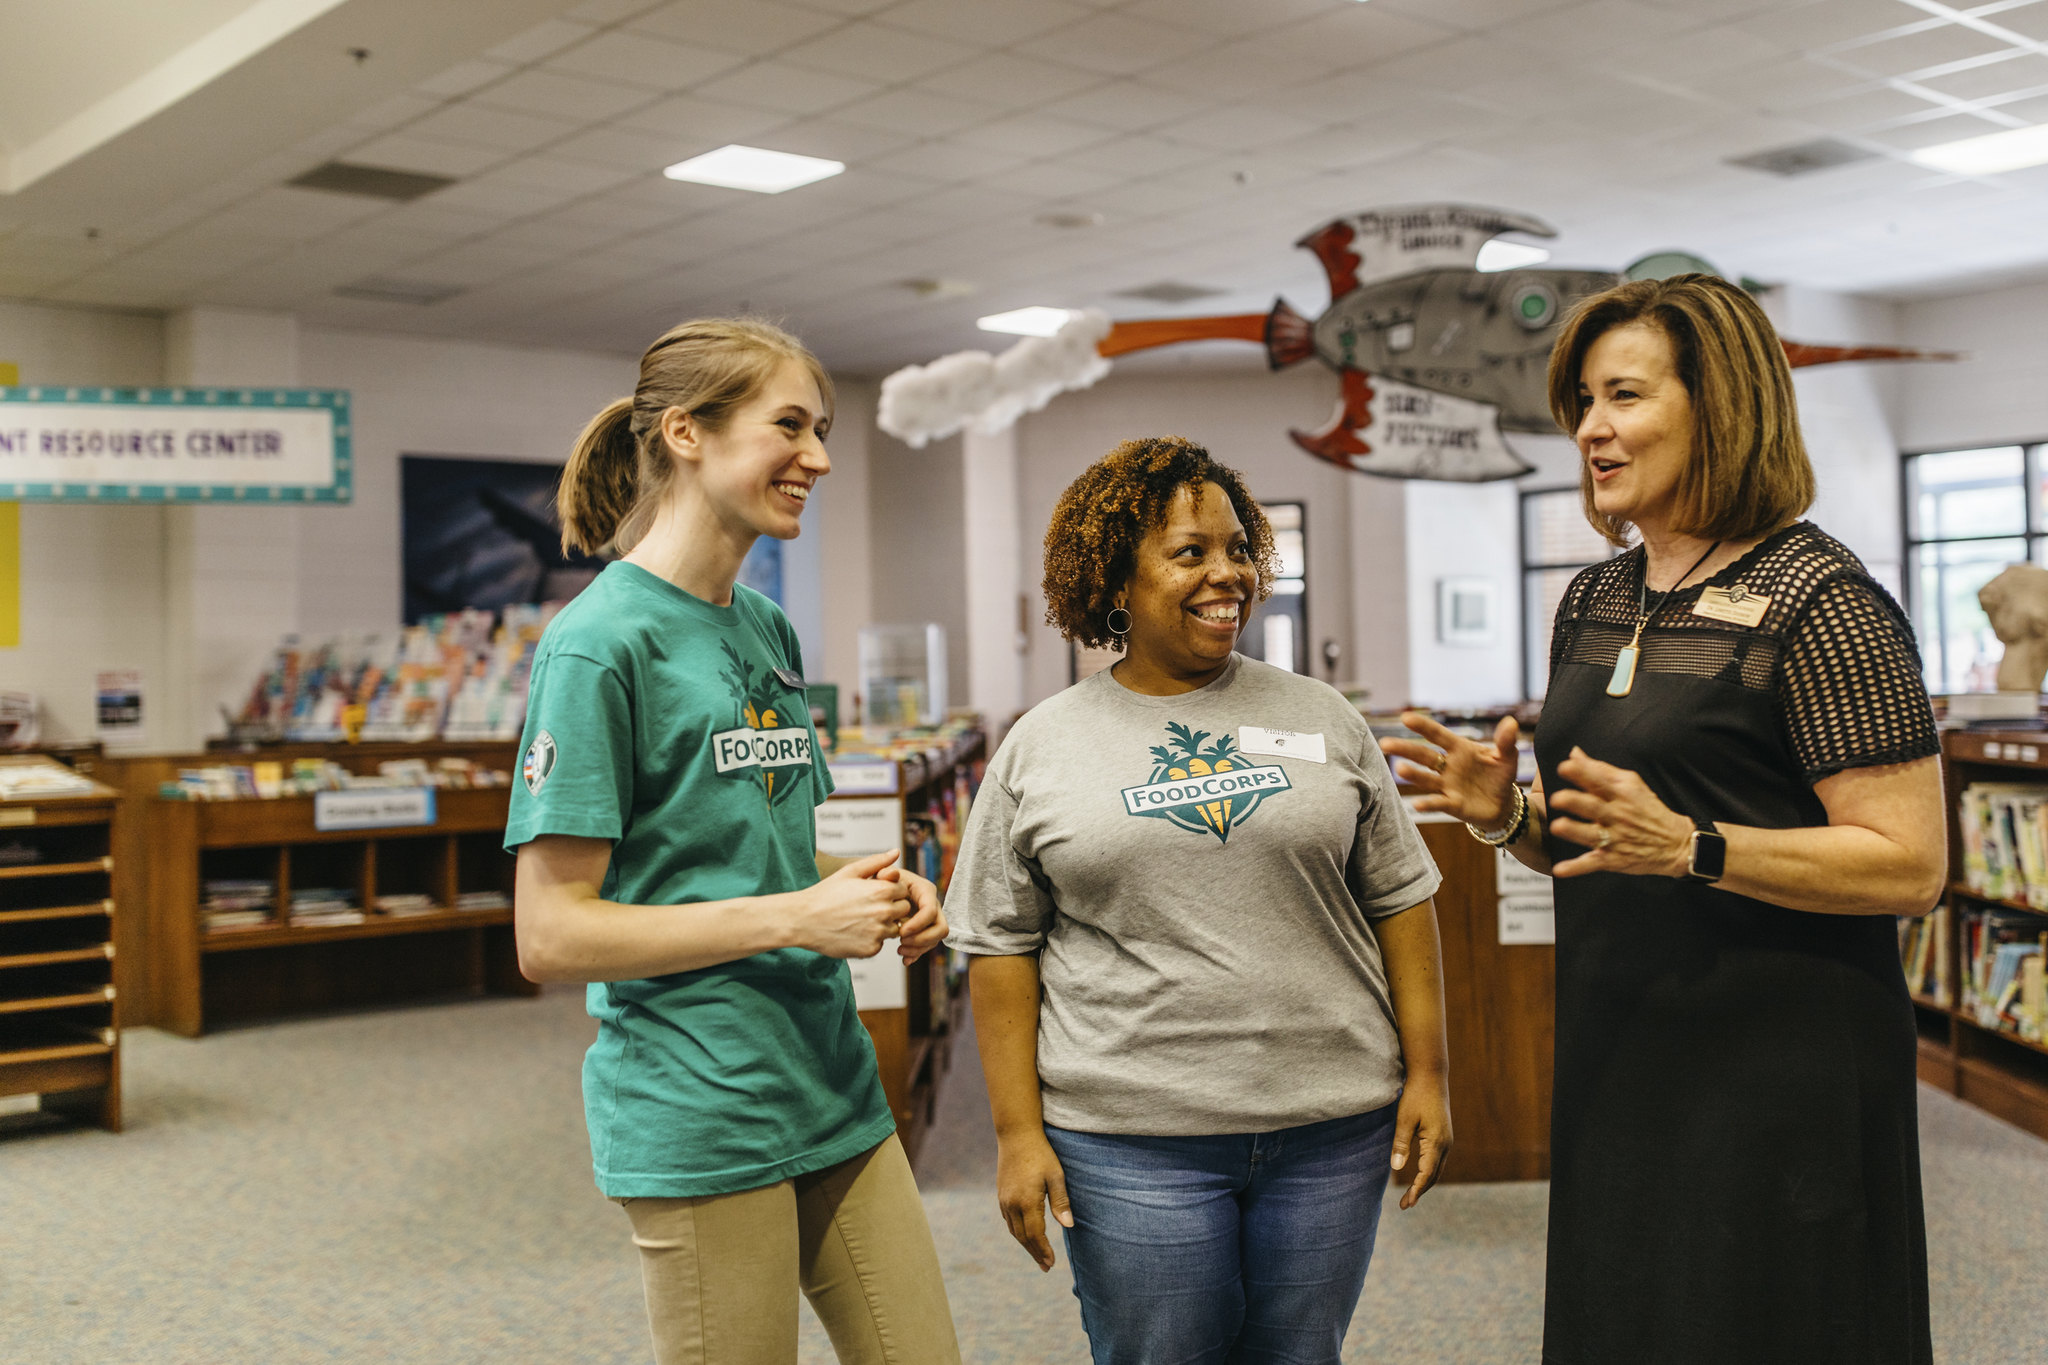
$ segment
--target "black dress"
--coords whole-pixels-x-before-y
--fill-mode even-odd
[[[1551,1365],[1922,1365],[1931,1361],[1915,1091],[1916,1033],[1891,917],[1804,914],[1676,878],[1605,873],[1557,881],[1557,1008],[1551,1204],[1543,1361]],[[1898,606],[1846,548],[1805,522],[1770,537],[1707,583],[1770,599],[1754,628],[1697,616],[1698,587],[1672,595],[1646,631],[1632,695],[1606,695],[1616,656],[1635,626],[1644,559],[1641,548],[1579,574],[1561,604],[1553,639],[1551,681],[1535,745],[1546,793],[1564,789],[1556,769],[1573,748],[1638,774],[1674,812],[1755,827],[1812,827],[1828,823],[1813,783],[1845,769],[1925,758],[1939,749],[1910,628]],[[1558,861],[1586,850],[1551,837],[1550,855]]]

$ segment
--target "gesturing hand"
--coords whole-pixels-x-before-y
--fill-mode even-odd
[[[1591,758],[1576,746],[1558,768],[1558,776],[1573,786],[1546,795],[1552,815],[1550,833],[1593,851],[1555,864],[1551,875],[1562,878],[1603,871],[1637,875],[1683,876],[1687,869],[1692,822],[1670,810],[1636,773]]]
[[[941,909],[937,888],[929,879],[906,870],[896,872],[914,908],[912,915],[900,927],[898,953],[906,965],[913,963],[944,941],[950,929]]]
[[[1490,743],[1462,738],[1421,712],[1403,711],[1402,724],[1429,742],[1392,738],[1379,741],[1383,752],[1404,762],[1397,775],[1424,794],[1415,802],[1418,810],[1442,812],[1484,830],[1498,830],[1507,824],[1518,765],[1518,724],[1511,716],[1501,719]]]
[[[849,862],[797,897],[792,936],[796,945],[836,958],[870,958],[879,953],[885,940],[896,936],[913,913],[910,889],[903,885],[892,866],[899,853],[891,851]]]

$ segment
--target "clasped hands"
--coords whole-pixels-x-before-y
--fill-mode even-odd
[[[1670,810],[1637,773],[1592,758],[1576,746],[1558,768],[1558,775],[1572,786],[1544,796],[1552,836],[1587,848],[1589,852],[1552,865],[1551,875],[1562,878],[1598,872],[1681,877],[1688,871],[1692,821]],[[1517,775],[1519,726],[1512,716],[1501,720],[1490,742],[1463,738],[1421,712],[1402,712],[1402,723],[1428,742],[1390,738],[1379,742],[1384,753],[1401,761],[1400,778],[1423,794],[1415,803],[1418,810],[1444,813],[1490,833],[1504,828],[1511,810],[1510,789]]]

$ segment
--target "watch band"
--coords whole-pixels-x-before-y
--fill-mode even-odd
[[[1725,873],[1726,839],[1709,820],[1693,817],[1696,827],[1689,840],[1688,863],[1685,879],[1710,884],[1719,881]]]

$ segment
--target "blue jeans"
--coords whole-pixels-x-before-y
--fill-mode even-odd
[[[1369,1267],[1389,1166],[1397,1105],[1269,1133],[1182,1137],[1092,1134],[1047,1126],[1046,1135],[1062,1164],[1075,1226],[1063,1234],[1095,1365],[1335,1365]]]

